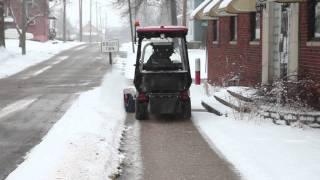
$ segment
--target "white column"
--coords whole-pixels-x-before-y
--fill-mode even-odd
[[[292,80],[297,80],[298,67],[299,51],[299,3],[292,3],[291,6],[291,10],[290,17],[291,15],[290,21],[290,25],[289,29],[290,33],[289,42],[290,42],[289,47],[289,52],[288,71],[289,79]]]
[[[263,17],[262,24],[263,22],[262,28],[263,26],[262,33],[262,84],[269,84],[272,80],[273,75],[272,62],[273,62],[272,55],[273,33],[272,22],[273,24],[273,10],[271,2],[267,2],[267,7],[263,11]]]

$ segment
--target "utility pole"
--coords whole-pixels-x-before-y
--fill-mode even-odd
[[[99,17],[100,15],[99,24],[100,28],[99,28],[101,32],[101,38],[103,38],[103,33],[102,20],[102,9],[103,8],[99,7]]]
[[[131,32],[131,36],[132,46],[132,50],[134,54],[135,52],[134,42],[133,27],[132,18],[131,5],[130,0],[128,0],[129,14],[129,20]]]
[[[5,33],[4,24],[5,26],[4,17],[4,0],[0,0],[0,47],[5,47]]]
[[[20,40],[22,52],[22,55],[25,55],[26,53],[26,37],[27,21],[27,15],[26,13],[27,3],[26,1],[28,0],[23,0],[22,9],[22,30]]]
[[[91,44],[92,40],[92,0],[90,0],[90,25],[89,29],[90,29],[89,41]]]
[[[105,36],[105,40],[107,40],[107,33],[108,23],[107,25],[108,21],[108,15],[106,12],[105,17],[105,28],[104,26],[105,31],[105,35],[103,36]]]
[[[183,5],[182,20],[182,25],[185,26],[187,25],[186,21],[187,11],[187,0],[183,0]]]
[[[79,29],[80,31],[79,36],[80,42],[82,42],[82,38],[83,34],[82,29],[82,0],[79,0]]]
[[[66,0],[63,0],[63,42],[66,42]]]
[[[96,8],[95,6],[96,16],[96,27],[97,33],[96,31],[97,35],[99,34],[98,23],[98,2],[97,1],[95,2]],[[98,41],[98,39],[95,40]],[[96,37],[97,39],[97,36]]]
[[[177,12],[176,8],[177,10],[176,4],[176,0],[169,0],[170,2],[170,6],[171,14],[170,12],[171,16],[171,24],[173,25],[177,25]]]

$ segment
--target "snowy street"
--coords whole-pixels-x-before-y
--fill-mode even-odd
[[[24,156],[36,145],[40,142],[43,137],[51,128],[63,115],[77,97],[80,92],[89,90],[100,85],[102,79],[108,68],[107,59],[101,57],[99,50],[96,46],[81,45],[59,54],[44,62],[31,67],[11,77],[0,79],[0,163],[0,179],[4,178],[20,164],[24,160]]]

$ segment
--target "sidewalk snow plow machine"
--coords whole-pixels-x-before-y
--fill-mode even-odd
[[[137,29],[138,43],[137,55],[135,69],[134,85],[137,91],[135,105],[136,119],[141,120],[147,119],[149,113],[156,114],[170,114],[182,116],[184,118],[190,118],[191,114],[191,105],[189,91],[192,81],[190,71],[188,56],[186,37],[188,30],[186,27],[180,26],[160,26],[156,27],[146,27]]]

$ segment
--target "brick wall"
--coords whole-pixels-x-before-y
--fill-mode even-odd
[[[219,22],[219,37],[218,44],[213,44],[212,40],[213,36],[212,21],[209,21],[208,26],[208,40],[207,44],[208,50],[208,79],[213,83],[221,85],[225,80],[232,78],[236,74],[240,74],[240,85],[255,85],[261,82],[261,72],[262,52],[261,39],[258,44],[250,45],[251,36],[250,23],[250,14],[239,14],[237,18],[238,28],[238,37],[237,44],[230,44],[230,17],[220,17]]]
[[[309,35],[310,31],[311,33],[310,26],[310,19],[309,14],[308,3],[300,3],[300,30],[299,35],[300,33],[299,63],[299,76],[303,77],[307,76],[319,82],[320,80],[320,46],[307,46],[307,42],[310,40]]]

